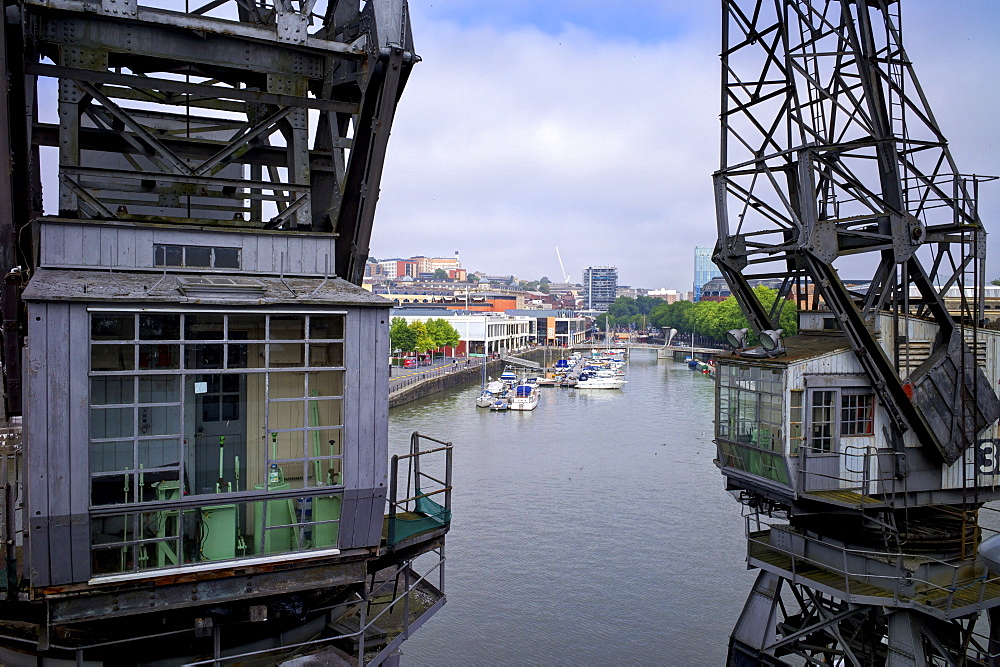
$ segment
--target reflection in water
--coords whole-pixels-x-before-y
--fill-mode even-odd
[[[729,633],[755,576],[745,570],[745,544],[738,504],[723,491],[723,480],[713,463],[712,424],[714,381],[673,361],[656,361],[653,351],[636,351],[629,368],[629,383],[620,391],[544,388],[540,404],[533,412],[496,413],[474,407],[477,385],[405,405],[390,412],[390,449],[403,454],[413,429],[455,443],[453,525],[447,544],[447,605],[403,646],[405,664],[627,662],[685,664],[724,664]]]

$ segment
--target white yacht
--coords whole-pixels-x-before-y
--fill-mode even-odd
[[[585,371],[581,373],[575,385],[577,389],[620,389],[628,382],[623,375],[610,370],[599,370],[597,371]]]
[[[489,382],[476,399],[476,406],[484,408],[491,407],[498,398],[504,398],[506,395],[505,384],[498,380]]]
[[[539,399],[539,393],[537,385],[525,384],[519,384],[512,391],[508,400],[509,409],[526,411],[536,409]]]

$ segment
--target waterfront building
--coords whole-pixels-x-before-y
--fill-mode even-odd
[[[612,266],[585,267],[583,274],[584,279],[583,284],[586,310],[606,311],[609,305],[614,302],[617,297],[617,268]]]
[[[422,288],[409,285],[401,285],[397,284],[392,286],[381,286],[373,288],[374,293],[394,302],[396,306],[404,306],[410,304],[432,304],[439,303],[441,299],[448,298],[453,294],[453,290],[438,288]]]
[[[702,285],[700,297],[700,301],[723,301],[731,295],[731,291],[725,279],[721,277],[713,278]]]
[[[584,342],[589,324],[588,318],[577,316],[571,311],[550,309],[546,310],[508,310],[507,315],[530,317],[536,319],[534,342],[540,345],[571,347]]]
[[[694,254],[694,282],[693,286],[695,302],[701,301],[703,286],[714,278],[723,276],[712,260],[713,248],[706,246],[696,246]]]
[[[536,322],[532,317],[507,315],[500,313],[460,313],[444,309],[426,308],[394,308],[389,315],[393,318],[400,317],[409,322],[440,318],[445,319],[458,331],[461,341],[456,350],[456,356],[505,353],[525,348],[534,343]]]
[[[992,328],[996,328],[1000,320],[1000,286],[988,285],[978,290],[970,287],[964,289],[957,287],[951,287],[943,293],[945,306],[953,317],[960,317],[963,311],[963,298],[965,303],[974,302],[978,295],[982,295],[983,307],[983,313],[979,316]],[[911,297],[915,302],[919,297],[919,291],[911,287],[910,292]]]
[[[392,259],[378,260],[379,272],[391,279],[396,279],[408,276],[412,278],[416,277],[419,272],[419,266],[417,261],[410,259],[392,258]]]

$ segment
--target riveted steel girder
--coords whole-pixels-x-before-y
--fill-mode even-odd
[[[368,246],[392,118],[412,65],[416,62],[406,0],[373,0],[363,3],[340,0],[212,0],[170,3],[135,0],[16,0],[7,5],[0,56],[6,58],[6,85],[0,87],[6,122],[0,129],[0,173],[7,175],[0,185],[0,276],[21,265],[24,272],[12,275],[2,298],[8,415],[20,413],[17,364],[23,329],[8,322],[23,316],[16,287],[29,279],[37,252],[27,231],[31,220],[42,214],[38,147],[57,147],[59,173],[46,181],[59,184],[59,216],[77,219],[113,219],[330,233],[337,237],[335,257],[329,257],[330,273],[360,283]],[[35,99],[59,115],[37,118]]]
[[[964,342],[962,327],[976,327],[982,319],[984,231],[976,206],[977,179],[959,173],[900,41],[900,4],[889,0],[723,0],[721,168],[715,175],[718,240],[714,257],[744,311],[758,330],[777,328],[777,307],[765,308],[750,287],[752,279],[785,276],[787,289],[795,288],[801,307],[824,305],[834,312],[898,433],[911,430],[922,445],[948,464],[956,460],[983,428],[1000,417],[1000,401],[978,366],[959,360],[975,358]],[[874,325],[876,312],[929,317],[939,325],[939,336],[929,360],[904,378],[897,373],[894,352],[884,352]],[[945,308],[943,294],[953,287],[980,293],[965,302],[957,318]],[[896,345],[906,345],[905,335],[893,336]],[[866,279],[848,287],[845,277]],[[944,411],[939,403],[949,390]]]

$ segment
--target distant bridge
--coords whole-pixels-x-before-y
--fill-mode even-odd
[[[611,345],[611,349],[620,349],[624,348],[631,349],[661,349],[665,346],[661,343],[640,343],[623,342]],[[572,346],[572,349],[586,350],[601,349],[605,349],[609,346],[604,342],[600,343],[578,344]]]

